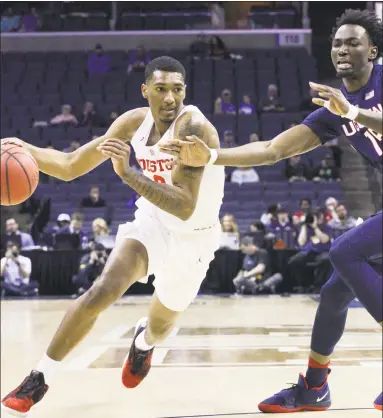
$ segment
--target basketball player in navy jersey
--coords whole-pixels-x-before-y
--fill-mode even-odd
[[[366,10],[348,10],[338,19],[332,35],[331,57],[338,77],[342,78],[343,83],[340,90],[315,83],[309,83],[319,94],[320,98],[314,98],[313,102],[322,107],[306,118],[301,124],[282,133],[271,141],[252,143],[238,148],[211,150],[195,136],[188,138],[188,142],[172,140],[162,145],[162,150],[174,155],[184,164],[198,166],[210,164],[232,166],[247,166],[270,165],[287,158],[307,152],[340,135],[345,135],[355,149],[375,167],[382,171],[382,66],[374,63],[379,54],[382,43],[382,22],[375,14]],[[382,325],[382,277],[381,266],[373,264],[372,260],[382,257],[382,212],[378,212],[363,223],[344,234],[333,243],[329,255],[334,271],[328,282],[322,287],[320,301],[313,328],[308,368],[305,377],[301,373],[297,385],[281,391],[257,405],[262,412],[277,413],[326,410],[331,406],[330,390],[327,382],[331,355],[344,331],[349,304],[356,296],[375,320]],[[382,410],[382,394],[373,402],[376,408]]]

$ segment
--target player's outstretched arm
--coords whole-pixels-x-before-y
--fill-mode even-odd
[[[100,144],[108,138],[118,138],[124,141],[129,141],[137,128],[142,122],[146,114],[146,109],[135,109],[125,113],[115,120],[104,135],[82,146],[75,151],[70,153],[66,153],[56,150],[37,147],[17,138],[8,138],[2,141],[14,143],[24,147],[30,152],[37,162],[40,171],[64,181],[70,181],[91,171],[107,159],[109,159],[96,149]]]
[[[302,124],[283,132],[272,140],[268,141],[253,142],[240,147],[216,150],[218,155],[214,164],[228,166],[246,166],[271,165],[281,160],[307,152],[321,145],[319,138],[315,135],[311,129]],[[198,167],[207,165],[211,157],[211,151],[207,145],[196,136],[189,136],[186,141],[176,139],[167,141],[160,149],[165,152],[175,156],[181,164]]]
[[[143,197],[159,208],[185,221],[190,218],[194,211],[198,197],[199,187],[203,172],[203,168],[188,167],[184,165],[178,165],[173,168],[172,175],[173,186],[160,182],[155,182],[133,169],[129,166],[130,146],[119,141],[111,139],[102,143],[99,148],[105,156],[112,158],[112,162],[116,173],[122,178],[122,180]],[[182,139],[189,135],[197,134],[203,137],[205,120],[198,115],[186,113],[177,120],[175,128],[175,134]]]

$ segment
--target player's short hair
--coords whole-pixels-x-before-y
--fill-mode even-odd
[[[148,81],[153,75],[154,71],[176,72],[181,74],[185,81],[186,73],[184,66],[177,60],[171,57],[167,56],[162,56],[152,60],[146,67],[145,72],[145,80]]]
[[[334,26],[332,31],[331,40],[333,40],[338,29],[342,26],[347,24],[356,25],[363,27],[366,31],[372,45],[378,48],[378,56],[382,54],[383,32],[382,19],[374,12],[368,10],[352,9],[347,9],[336,21],[336,25]]]

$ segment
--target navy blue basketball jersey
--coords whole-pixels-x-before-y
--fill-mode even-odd
[[[320,139],[322,143],[326,142],[341,135],[345,135],[355,149],[367,159],[373,166],[382,171],[382,157],[383,153],[382,140],[382,135],[351,120],[335,115],[325,108],[320,108],[309,115],[302,123],[310,128]],[[341,90],[344,95],[350,103],[360,108],[382,113],[382,88],[381,84],[382,76],[382,65],[376,64],[374,67],[369,80],[367,84],[357,91],[349,93],[343,84]]]

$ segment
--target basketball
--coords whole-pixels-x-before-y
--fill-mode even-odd
[[[15,205],[23,202],[29,198],[34,192],[38,184],[39,178],[39,172],[37,164],[34,158],[26,149],[19,145],[9,143],[1,146],[1,205],[8,206]]]

